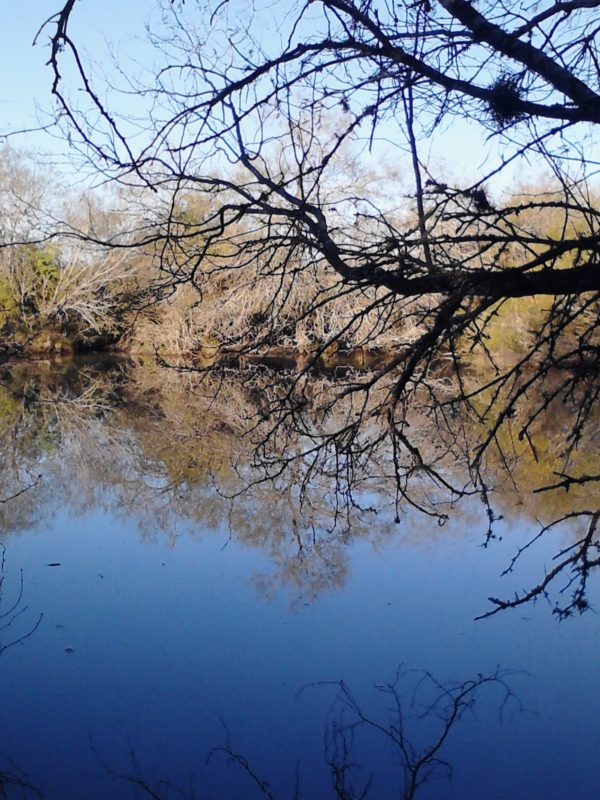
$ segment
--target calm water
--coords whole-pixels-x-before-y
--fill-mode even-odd
[[[483,526],[476,508],[466,508],[442,529],[409,515],[385,534],[367,520],[352,534],[295,543],[278,493],[265,493],[232,506],[218,495],[231,478],[225,468],[193,473],[206,450],[207,463],[220,464],[215,439],[198,442],[185,470],[175,457],[178,441],[189,456],[191,445],[184,437],[182,423],[141,405],[123,401],[122,382],[113,382],[109,392],[93,391],[95,402],[68,408],[76,393],[56,395],[56,385],[20,407],[4,399],[4,482],[7,496],[22,482],[40,480],[33,489],[2,507],[6,555],[0,613],[6,613],[17,596],[22,569],[24,592],[20,615],[0,635],[3,646],[38,627],[20,643],[0,653],[0,748],[4,773],[24,778],[50,798],[69,800],[146,796],[175,797],[224,798],[265,797],[241,762],[279,798],[293,798],[296,779],[301,798],[332,797],[333,729],[357,721],[357,708],[341,702],[341,679],[363,713],[386,727],[394,720],[392,696],[374,688],[391,681],[403,664],[396,691],[402,702],[405,738],[418,754],[434,741],[444,725],[444,703],[433,704],[442,692],[423,676],[426,671],[446,687],[500,671],[513,697],[498,682],[480,686],[473,705],[453,727],[439,754],[452,766],[452,780],[427,780],[415,796],[422,798],[596,799],[600,777],[600,694],[597,689],[600,620],[594,612],[559,624],[545,602],[475,623],[474,617],[488,608],[487,598],[533,584],[556,550],[557,541],[545,542],[514,576],[498,577],[519,544],[531,533],[531,522],[517,517],[504,524],[502,540],[481,548]],[[351,754],[357,790],[372,773],[371,798],[402,798],[403,775],[398,751],[383,733],[364,727],[356,729]],[[8,797],[30,796],[26,788],[12,786]],[[238,761],[217,750],[221,746],[240,755]],[[594,585],[590,599],[598,608],[600,599]]]

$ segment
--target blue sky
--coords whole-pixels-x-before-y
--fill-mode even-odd
[[[63,0],[30,0],[19,5],[5,3],[0,15],[0,133],[37,126],[36,106],[49,112],[53,107],[51,92],[52,74],[45,64],[49,55],[47,44],[53,25],[42,31],[36,47],[32,47],[33,40],[42,23],[61,7]],[[99,69],[110,73],[112,67],[106,55],[106,39],[116,50],[118,59],[132,67],[132,60],[145,64],[147,53],[141,39],[145,39],[144,23],[157,8],[156,0],[78,0],[71,21],[71,33],[82,52],[97,60]],[[477,164],[483,158],[482,136],[476,125],[464,123],[452,125],[432,154],[442,166],[442,174],[469,182],[477,171]],[[65,153],[68,147],[62,140],[41,134],[11,137],[11,144],[16,147],[45,152]],[[276,5],[278,13],[284,11],[285,1]],[[63,59],[66,79],[70,60]],[[134,100],[130,97],[125,100],[130,110]],[[503,186],[511,186],[510,176]],[[431,143],[422,142],[424,149]],[[269,5],[269,10],[272,15],[274,7]]]
[[[39,35],[37,45],[33,48],[32,43],[43,22],[63,4],[64,0],[30,0],[19,5],[6,4],[0,12],[0,133],[37,126],[39,114],[35,109],[52,110],[54,101],[51,95],[52,73],[46,63],[49,56],[48,40],[55,27],[50,23]],[[70,31],[81,51],[99,59],[101,67],[106,67],[106,41],[117,47],[126,58],[143,58],[144,23],[156,9],[155,0],[78,0],[71,18]],[[46,141],[43,135],[33,136],[13,138],[14,145],[33,146],[43,149],[56,147],[56,141]],[[62,59],[62,67],[67,70],[70,59]]]
[[[36,32],[51,6],[48,0],[32,0],[32,2],[18,4],[5,4],[4,10],[0,14],[1,43],[0,52],[0,130],[4,131],[18,127],[35,124],[34,109],[34,98],[42,99],[45,90],[49,95],[49,75],[45,74],[44,61],[48,59],[41,47],[33,48],[32,42]]]
[[[0,13],[0,132],[36,126],[36,106],[46,109],[52,109],[51,87],[52,79],[50,70],[45,64],[49,56],[48,39],[55,26],[49,26],[40,34],[37,46],[33,47],[32,42],[42,23],[62,5],[62,0],[29,0],[20,4],[6,3]],[[124,44],[136,35],[143,36],[143,23],[154,5],[151,0],[78,0],[72,19],[72,31],[74,38],[93,54],[105,35]],[[42,136],[13,138],[13,144],[42,149],[55,148],[56,142],[50,142]]]

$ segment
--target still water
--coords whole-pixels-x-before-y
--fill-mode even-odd
[[[559,623],[545,602],[474,621],[489,606],[487,598],[534,585],[556,551],[557,541],[543,541],[532,558],[523,560],[516,574],[499,577],[517,548],[531,535],[532,521],[516,514],[501,525],[502,539],[482,548],[484,524],[476,506],[465,507],[442,529],[410,513],[384,533],[374,519],[339,537],[318,532],[299,546],[283,510],[281,491],[255,495],[237,504],[224,501],[222,487],[232,479],[220,462],[216,439],[186,440],[178,402],[170,416],[157,412],[158,400],[125,403],[123,375],[104,392],[98,384],[44,389],[28,375],[28,402],[4,400],[3,479],[7,497],[23,484],[34,487],[1,507],[5,555],[0,627],[0,763],[8,797],[34,797],[33,787],[55,800],[148,797],[246,798],[359,797],[370,778],[369,798],[404,798],[410,785],[399,737],[413,764],[435,744],[448,724],[448,734],[435,756],[447,763],[419,771],[418,798],[596,799],[600,780],[600,695],[597,684],[600,649],[600,620],[594,611]],[[466,688],[464,713],[449,725],[450,704]],[[22,570],[23,594],[17,618],[10,610],[19,593]],[[591,603],[600,606],[597,587],[592,585]],[[346,775],[345,794],[334,786]],[[211,470],[198,469],[203,455]],[[378,725],[359,724],[362,715]]]

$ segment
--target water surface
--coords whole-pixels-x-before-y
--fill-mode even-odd
[[[1,609],[8,610],[23,578],[22,614],[0,633],[4,647],[39,625],[26,639],[0,653],[0,746],[5,774],[20,775],[50,798],[125,798],[154,795],[211,798],[293,797],[297,780],[301,797],[333,797],[331,761],[340,764],[331,731],[357,720],[356,708],[385,727],[394,722],[393,695],[374,688],[398,678],[406,741],[423,753],[440,732],[446,709],[426,672],[444,687],[497,674],[504,681],[484,684],[472,696],[475,705],[453,725],[439,755],[452,766],[452,780],[426,780],[415,796],[426,798],[596,798],[600,771],[600,699],[597,689],[600,621],[594,612],[560,623],[545,601],[477,622],[473,618],[489,607],[487,598],[533,585],[556,551],[557,542],[545,539],[514,575],[499,577],[518,545],[531,535],[532,520],[517,514],[498,527],[503,539],[481,548],[485,528],[477,504],[467,505],[443,528],[407,512],[398,525],[366,518],[342,533],[298,531],[294,498],[266,488],[232,502],[224,496],[234,480],[216,439],[184,440],[177,408],[170,418],[150,404],[132,403],[119,380],[84,407],[76,378],[71,374],[68,393],[54,386],[12,406],[5,397],[4,482],[8,493],[29,482],[35,486],[2,507],[5,553]],[[404,780],[399,753],[388,736],[363,726],[356,729],[351,754],[357,789],[373,774],[369,798],[400,798]],[[342,680],[358,706],[340,702]],[[8,797],[29,796],[23,787],[12,787]],[[251,775],[270,783],[262,791]],[[592,585],[591,601],[598,606],[598,590]]]

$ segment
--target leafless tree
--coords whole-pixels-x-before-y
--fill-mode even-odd
[[[301,437],[305,481],[318,472],[330,476],[349,502],[360,475],[376,470],[384,448],[390,453],[399,513],[407,501],[443,520],[433,505],[423,503],[413,489],[425,477],[452,501],[476,491],[486,503],[491,527],[495,519],[485,461],[498,457],[511,469],[522,443],[535,453],[540,424],[561,403],[573,412],[563,440],[561,471],[575,483],[589,483],[589,474],[572,474],[570,465],[597,408],[599,355],[599,218],[594,180],[597,169],[596,130],[600,120],[597,2],[582,0],[537,3],[448,0],[384,3],[331,0],[296,4],[285,10],[237,3],[161,2],[162,21],[149,31],[162,61],[154,80],[141,84],[122,67],[123,90],[137,97],[139,112],[121,116],[87,63],[69,25],[77,4],[68,0],[41,28],[49,38],[52,90],[70,137],[108,177],[165,200],[167,212],[138,234],[137,245],[152,249],[170,291],[186,282],[205,298],[219,281],[236,291],[250,285],[261,287],[267,300],[217,345],[259,351],[322,309],[332,309],[345,297],[354,311],[313,340],[310,353],[287,390],[274,397],[261,424],[260,458],[277,472],[291,434]],[[306,423],[307,371],[330,349],[374,341],[380,332],[398,330],[391,355],[366,374],[351,373],[320,399],[321,425]],[[586,606],[579,594],[597,560],[596,509],[574,510],[579,522],[591,521],[584,537],[548,580],[571,570],[576,592],[556,609],[563,614]],[[454,180],[439,163],[434,143],[468,131],[477,133],[486,156],[479,168],[466,159],[469,176]],[[521,332],[519,347],[506,359],[495,341],[503,317],[527,298],[537,309]],[[532,191],[523,183],[503,197],[502,187],[517,174],[540,172],[550,175],[546,191]],[[423,432],[410,426],[416,409],[431,421],[439,452],[434,458],[423,449]],[[310,274],[326,275],[307,302],[294,303],[294,288]],[[388,168],[378,177],[379,193],[361,189],[369,157]],[[455,484],[447,471],[461,447],[468,478]],[[77,103],[60,73],[68,59],[76,71]],[[190,197],[199,197],[195,213],[190,214]]]

